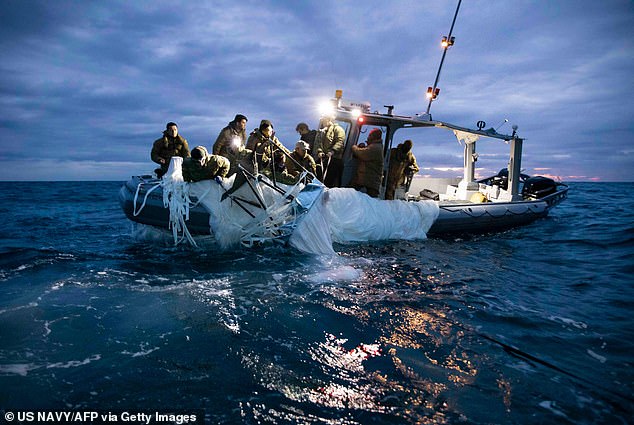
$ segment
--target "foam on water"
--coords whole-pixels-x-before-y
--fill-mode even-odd
[[[539,406],[550,411],[556,415],[557,416],[569,419],[567,415],[564,412],[557,408],[556,404],[554,401],[546,400],[548,401],[543,401],[539,403]]]
[[[0,375],[14,375],[27,376],[30,371],[41,369],[66,369],[84,366],[101,359],[101,354],[96,354],[82,360],[72,360],[64,362],[59,362],[38,364],[34,363],[22,364],[0,364]]]
[[[350,266],[343,265],[331,270],[326,270],[307,276],[307,280],[308,280],[314,283],[333,282],[343,282],[361,279],[363,275],[363,271]]]
[[[587,353],[592,357],[597,360],[601,363],[605,363],[607,360],[608,359],[604,356],[600,355],[589,349],[586,349]]]

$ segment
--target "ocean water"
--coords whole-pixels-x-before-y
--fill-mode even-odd
[[[553,210],[548,218],[502,233],[442,239],[337,245],[338,259],[319,258],[276,247],[230,252],[174,247],[134,228],[118,207],[117,195],[121,182],[0,183],[0,405],[1,411],[90,410],[150,412],[163,409],[203,412],[207,423],[331,423],[566,424],[631,423],[633,415],[634,364],[634,183],[572,183],[567,201]]]

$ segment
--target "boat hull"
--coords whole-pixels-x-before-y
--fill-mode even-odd
[[[535,201],[531,202],[502,203],[462,204],[447,204],[439,201],[439,215],[427,234],[431,236],[440,236],[461,233],[482,233],[499,231],[528,224],[540,218],[547,217],[549,210],[548,204],[543,201]]]
[[[164,206],[161,188],[153,191],[146,196],[148,190],[160,182],[150,176],[134,176],[121,187],[118,197],[120,205],[127,218],[134,222],[166,229],[168,228],[170,214],[169,209]],[[189,219],[187,222],[187,228],[191,234],[204,235],[209,235],[210,231],[209,214],[205,208],[200,205],[198,205],[189,209]],[[137,197],[137,190],[141,184],[141,186]],[[141,207],[145,199],[145,206]],[[137,199],[135,203],[135,195]]]
[[[565,187],[555,193],[541,199],[530,201],[474,203],[468,202],[444,201],[436,201],[439,207],[439,215],[428,232],[429,236],[440,237],[447,235],[495,232],[532,223],[536,220],[547,216],[551,208],[566,198],[568,188]],[[169,211],[163,204],[163,195],[159,187],[146,196],[148,190],[155,186],[160,181],[149,176],[135,176],[125,183],[119,191],[119,202],[126,216],[132,221],[161,228],[167,229],[169,221]],[[206,235],[210,234],[209,214],[203,206],[198,205],[190,209],[187,225],[190,234]],[[385,201],[389,202],[405,202],[403,201]],[[144,201],[145,205],[140,209]]]

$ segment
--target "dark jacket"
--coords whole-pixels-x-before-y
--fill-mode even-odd
[[[232,121],[226,127],[222,129],[213,145],[212,152],[215,155],[222,155],[226,157],[228,152],[228,148],[233,142],[235,137],[239,138],[241,147],[245,147],[246,135],[245,130],[239,131],[233,126],[234,122]]]
[[[183,158],[186,158],[190,156],[190,152],[187,141],[179,134],[174,138],[167,135],[166,131],[163,132],[163,137],[155,141],[151,153],[151,160],[161,165],[161,170],[167,171],[172,156],[179,156]],[[165,160],[164,164],[161,164],[160,159]]]
[[[351,182],[351,186],[359,189],[366,188],[368,194],[374,197],[378,196],[380,186],[382,181],[383,161],[383,146],[380,140],[362,148],[357,145],[352,146],[352,154],[358,161],[357,171]]]
[[[202,164],[190,157],[186,158],[183,162],[182,169],[183,179],[188,182],[195,182],[203,180],[212,179],[218,176],[221,177],[225,177],[229,171],[230,163],[228,159],[222,156],[216,155],[209,155],[205,148],[205,152]]]
[[[302,135],[301,135],[300,139],[305,142],[308,143],[310,152],[314,152],[314,146],[317,133],[317,130],[309,130],[308,132]]]

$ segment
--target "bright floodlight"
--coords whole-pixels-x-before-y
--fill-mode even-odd
[[[330,116],[334,115],[334,109],[332,103],[329,101],[325,101],[319,104],[319,111],[321,115],[327,116],[331,115]]]
[[[351,114],[355,119],[359,117],[361,114],[361,110],[357,109],[353,109],[351,112]]]

